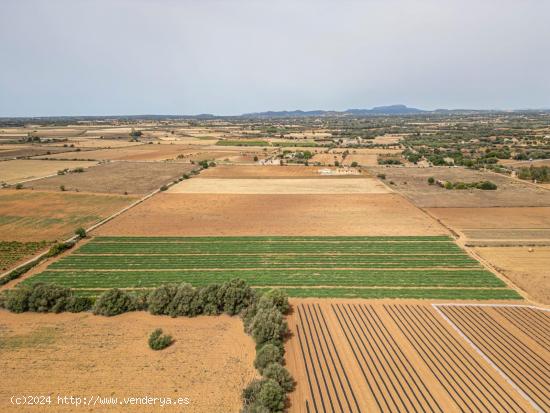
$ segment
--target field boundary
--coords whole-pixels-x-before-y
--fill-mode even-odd
[[[464,340],[508,383],[539,413],[544,413],[544,410],[529,396],[521,389],[516,384],[513,380],[509,378],[507,374],[502,371],[479,347],[470,340],[462,330],[441,311],[438,307],[512,307],[529,308],[547,312],[550,312],[550,309],[548,309],[531,305],[501,304],[480,304],[458,303],[446,303],[442,304],[432,303],[431,305],[434,309],[460,336]]]

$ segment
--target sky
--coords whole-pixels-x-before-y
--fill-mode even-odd
[[[269,110],[341,110],[395,104],[404,104],[425,109],[449,108],[497,109],[550,108],[550,0],[544,0],[222,0],[0,0],[0,116],[124,115],[151,114],[201,114],[231,115]]]

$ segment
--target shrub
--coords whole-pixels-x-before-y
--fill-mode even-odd
[[[219,293],[221,286],[218,284],[211,284],[199,289],[198,294],[198,299],[201,304],[202,308],[203,314],[210,315],[220,315],[222,308],[218,300]]]
[[[91,306],[91,299],[84,297],[75,297],[70,289],[52,284],[42,283],[37,283],[30,285],[21,285],[14,289],[6,291],[3,297],[3,306],[10,311],[18,313],[29,311],[34,312],[60,312],[64,311],[79,312],[88,310]]]
[[[149,309],[148,308],[148,299],[150,292],[146,290],[142,291],[138,291],[135,293],[133,298],[135,310],[137,311],[141,311]]]
[[[56,256],[68,249],[72,247],[75,244],[62,242],[63,243],[57,243],[55,244],[51,247],[46,255],[47,257],[51,257]]]
[[[75,235],[76,235],[80,238],[86,238],[87,234],[85,229],[81,227],[80,227],[75,230]]]
[[[256,300],[256,294],[246,283],[246,282],[240,279],[234,279],[221,285],[217,296],[224,312],[230,315],[234,315],[238,314]]]
[[[287,334],[288,330],[287,324],[284,320],[282,315],[277,308],[271,307],[273,308],[259,308],[255,316],[251,326],[252,335],[256,343],[259,345],[266,343],[271,343],[280,346],[282,343],[283,337]]]
[[[173,338],[169,335],[164,335],[163,330],[159,328],[153,331],[150,335],[148,341],[149,347],[153,350],[161,350],[169,346],[173,343]]]
[[[259,379],[253,379],[249,384],[243,391],[242,395],[245,405],[249,405],[255,402],[256,399],[258,394],[261,389],[263,382],[263,380]]]
[[[284,389],[275,381],[270,379],[262,383],[260,390],[257,395],[256,399],[255,404],[262,406],[266,408],[271,412],[283,412],[285,405],[285,399],[286,397]]]
[[[91,298],[87,297],[72,296],[67,298],[65,305],[65,311],[75,313],[86,311],[90,310],[93,306],[93,302]]]
[[[65,306],[66,301],[71,294],[70,290],[67,288],[58,286],[51,284],[39,283],[32,285],[30,294],[28,297],[28,311],[35,312],[53,312],[57,313],[63,311]]]
[[[444,188],[448,190],[454,189],[453,188],[453,184],[451,182],[447,181],[444,184]]]
[[[273,363],[281,363],[283,358],[282,350],[279,347],[272,344],[266,344],[257,351],[256,356],[254,363],[255,368],[261,373],[263,373],[264,368]]]
[[[258,156],[254,156],[253,160],[256,162],[259,160]]]
[[[66,191],[66,189],[64,185],[60,185],[59,189],[61,190],[59,191]]]
[[[113,316],[121,314],[125,312],[132,311],[135,309],[135,305],[134,301],[130,295],[124,291],[115,288],[107,291],[101,294],[96,301],[92,312],[97,315],[109,316]]]
[[[482,181],[484,182],[480,182],[475,186],[478,188],[482,190],[495,190],[497,189],[497,185],[492,182],[488,181]]]
[[[17,185],[16,183],[15,189],[19,189],[18,190],[23,188],[23,184],[22,183],[18,183]]]
[[[428,180],[428,184],[430,185],[434,185],[435,181],[434,177],[429,177]]]
[[[160,187],[160,191],[165,191],[169,188],[168,187],[167,185],[163,185]]]
[[[355,161],[354,160],[351,164],[351,167],[358,167],[358,163]]]
[[[290,308],[288,297],[287,293],[282,290],[278,289],[272,289],[266,293],[261,296],[258,304],[260,308],[265,308],[268,306],[272,307],[276,307],[282,314],[287,314]]]
[[[202,307],[199,301],[198,292],[189,284],[182,284],[178,286],[175,294],[167,309],[168,314],[173,317],[182,316],[195,316],[202,313]]]
[[[263,374],[264,379],[271,379],[275,381],[282,387],[285,392],[289,392],[293,390],[295,384],[293,378],[285,367],[278,363],[271,363],[264,369]]]
[[[378,176],[377,177],[380,179],[384,180],[386,179],[386,175],[381,173],[376,175]]]
[[[169,308],[175,295],[177,291],[177,286],[172,284],[163,285],[153,290],[149,295],[148,300],[148,307],[150,314],[157,315],[168,314]]]

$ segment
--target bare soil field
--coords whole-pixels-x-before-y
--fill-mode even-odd
[[[530,160],[523,161],[508,159],[504,159],[506,160],[499,160],[499,163],[509,167],[519,168],[522,167],[527,167],[527,168],[531,166],[537,167],[546,166],[550,166],[550,159],[540,159],[529,161]]]
[[[526,307],[500,307],[458,306],[437,306],[453,324],[505,374],[507,378],[523,391],[533,406],[540,411],[550,411],[550,395],[548,391],[550,387],[550,312]]]
[[[319,163],[323,165],[327,165],[331,166],[335,164],[335,162],[337,162],[341,163],[342,161],[342,157],[340,154],[326,153],[320,153],[316,154],[311,158],[310,163]]]
[[[67,142],[59,142],[48,144],[48,147],[57,147],[67,145],[74,145],[75,148],[90,148],[94,149],[99,148],[111,148],[130,147],[144,145],[144,143],[142,142],[129,141],[127,138],[121,139],[104,139],[99,136],[89,136],[85,137],[69,138]]]
[[[298,195],[186,194],[161,193],[139,205],[99,228],[96,232],[99,235],[139,235],[143,236],[166,235],[207,236],[216,235],[447,235],[447,231],[434,220],[416,208],[408,201],[396,194]]]
[[[135,194],[147,194],[193,170],[193,165],[189,164],[157,162],[135,162],[115,161],[86,169],[84,173],[74,173],[46,178],[31,182],[26,186],[34,189],[47,190],[59,190],[60,185],[64,185],[67,191],[92,192],[96,193]]]
[[[255,179],[244,179],[211,178],[209,179],[192,179],[183,181],[169,188],[168,193],[195,194],[203,193],[208,194],[279,194],[283,195],[294,194],[386,194],[391,191],[384,185],[374,178],[352,179],[310,179],[306,178],[284,179],[272,179],[259,181]]]
[[[404,411],[456,412],[465,410],[499,412],[530,412],[534,410],[525,399],[470,347],[431,305],[388,301],[375,303],[361,300],[308,300],[292,300],[293,312],[288,318],[292,337],[286,344],[286,365],[297,380],[297,387],[290,397],[290,412],[337,411],[353,412],[366,411],[379,411],[383,412]]]
[[[79,167],[86,168],[97,164],[96,162],[80,161],[67,161],[45,160],[9,160],[9,161],[0,161],[0,182],[4,182],[10,184],[40,178],[54,174],[56,174],[59,170],[79,168]]]
[[[11,241],[27,241],[60,240],[72,235],[76,228],[89,226],[107,217],[135,201],[137,197],[113,195],[98,195],[58,192],[46,192],[26,190],[5,190],[0,190],[0,240]]]
[[[238,412],[242,404],[241,391],[256,374],[253,365],[255,350],[253,340],[244,333],[241,320],[223,315],[217,317],[175,318],[153,316],[143,312],[129,313],[114,317],[94,316],[88,313],[38,314],[34,313],[16,314],[0,311],[0,339],[2,379],[0,383],[0,411],[5,412],[22,412],[25,408],[10,405],[11,395],[52,395],[52,405],[45,408],[28,409],[28,411],[75,411],[79,409],[88,411],[90,407],[61,406],[57,404],[57,396],[117,398],[121,401],[125,397],[150,397],[190,398],[190,404],[176,407],[115,405],[92,408],[99,411],[174,412]],[[147,338],[155,328],[161,328],[176,341],[165,350],[156,352],[148,347]]]
[[[470,244],[485,245],[528,245],[540,243],[550,243],[550,207],[531,207],[513,208],[503,207],[501,208],[426,208],[428,212],[456,232],[462,235]]]
[[[354,161],[360,166],[378,166],[377,162],[378,156],[375,154],[349,154],[342,162],[343,165],[351,165]]]
[[[238,179],[242,178],[253,179],[261,179],[283,178],[287,179],[302,178],[321,178],[325,179],[336,178],[355,178],[368,176],[368,172],[364,171],[360,174],[356,175],[323,175],[320,171],[325,169],[329,169],[336,172],[336,168],[323,168],[316,166],[288,165],[281,166],[265,165],[219,165],[219,166],[202,171],[200,175],[200,179],[207,178],[217,178]]]
[[[550,247],[542,247],[479,247],[475,248],[475,252],[488,261],[500,272],[507,276],[512,282],[526,292],[536,301],[550,306]]]
[[[106,160],[148,161],[153,161],[172,160],[176,159],[178,155],[184,155],[197,152],[185,145],[166,145],[152,144],[150,145],[139,145],[131,147],[93,150],[45,156],[38,157],[42,159],[48,158],[63,159],[83,159]]]
[[[493,173],[476,171],[458,167],[454,168],[445,167],[415,168],[377,167],[370,170],[376,173],[385,173],[387,182],[394,181],[392,188],[402,193],[412,200],[415,205],[428,208],[443,207],[510,207],[533,206],[550,206],[550,191],[501,175]],[[437,185],[429,185],[427,181],[430,176],[438,180],[457,182],[473,182],[489,180],[493,182],[498,186],[498,190],[481,190],[477,189],[457,190],[448,190]]]
[[[373,141],[374,144],[379,144],[394,145],[399,143],[403,137],[404,136],[398,135],[385,135],[383,136],[379,136],[374,138]]]
[[[62,147],[46,145],[26,145],[0,145],[0,159],[11,159],[43,155],[50,154],[70,152],[77,150],[74,148],[68,148]]]

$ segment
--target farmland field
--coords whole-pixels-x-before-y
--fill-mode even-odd
[[[133,196],[89,194],[60,192],[48,192],[24,190],[5,190],[0,190],[0,240],[9,241],[47,241],[61,240],[71,236],[76,228],[89,226],[105,218],[136,200]]]
[[[492,306],[488,307],[471,305],[442,305],[437,307],[459,331],[463,334],[487,357],[494,363],[501,372],[523,392],[532,405],[540,411],[550,411],[550,395],[548,391],[550,384],[550,313],[544,310],[525,306]]]
[[[86,169],[83,173],[75,173],[45,178],[28,183],[27,187],[44,190],[58,190],[61,185],[68,191],[92,192],[96,193],[135,194],[147,194],[193,170],[194,165],[171,162],[111,162]]]
[[[81,168],[87,168],[96,164],[96,162],[80,161],[35,160],[11,160],[0,162],[0,181],[9,184],[40,178],[47,176],[56,174],[59,170]]]
[[[46,281],[82,290],[99,290],[113,287],[133,289],[154,287],[164,283],[188,282],[196,286],[222,282],[232,278],[242,278],[255,287],[286,287],[291,295],[301,296],[318,294],[339,296],[344,292],[347,296],[400,297],[415,297],[446,298],[455,295],[465,298],[520,298],[513,290],[509,290],[503,282],[462,251],[450,238],[443,236],[427,237],[113,237],[97,237],[66,257],[51,264],[44,272],[27,280],[26,282]],[[325,287],[317,292],[316,287]]]
[[[529,412],[534,411],[527,401],[462,339],[431,306],[419,304],[387,304],[337,300],[323,301],[322,300],[293,300],[295,310],[289,318],[289,326],[293,334],[287,345],[287,366],[299,381],[296,390],[291,395],[291,412],[341,411],[346,412],[375,411],[386,412],[403,411],[448,412],[471,411],[502,412]]]
[[[25,258],[29,257],[46,248],[50,243],[46,241],[32,242],[2,241],[0,241],[0,271],[4,271]]]
[[[338,235],[358,236],[365,235],[443,235],[449,233],[442,226],[398,194],[323,194],[319,195],[305,194],[186,194],[162,193],[135,207],[98,229],[95,233],[99,235],[166,236],[217,236],[224,235],[237,236],[280,235],[315,236]]]

